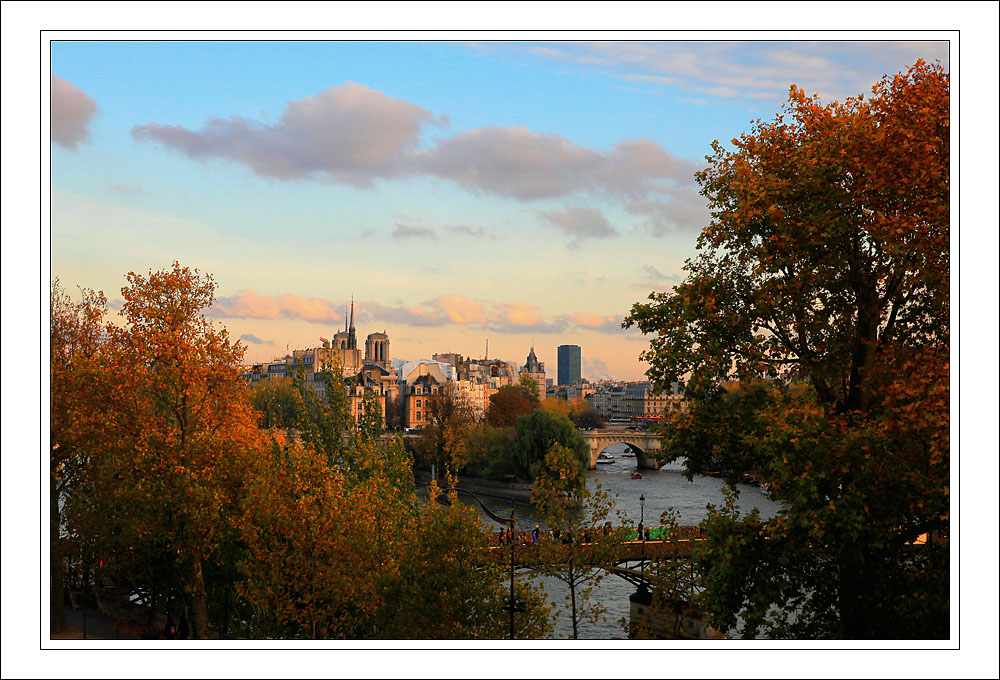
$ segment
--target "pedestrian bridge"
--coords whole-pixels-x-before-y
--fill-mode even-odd
[[[613,444],[626,444],[636,455],[637,467],[644,469],[657,469],[663,465],[656,460],[656,455],[661,449],[661,436],[647,431],[609,427],[609,428],[579,431],[590,448],[590,469],[596,468],[598,457],[601,451]]]

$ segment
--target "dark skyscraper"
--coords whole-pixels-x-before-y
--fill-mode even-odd
[[[557,360],[557,376],[559,385],[566,385],[578,383],[581,379],[581,348],[577,345],[561,345],[558,347]]]

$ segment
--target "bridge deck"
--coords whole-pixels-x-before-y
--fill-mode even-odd
[[[618,543],[611,555],[607,548],[594,543],[577,543],[573,545],[563,544],[547,539],[541,544],[491,546],[489,550],[492,556],[499,561],[509,564],[511,547],[514,552],[514,562],[516,567],[533,567],[544,561],[551,561],[564,553],[568,557],[572,550],[584,563],[601,564],[618,564],[626,562],[646,560],[656,557],[675,555],[685,556],[690,554],[696,543],[706,540],[702,538],[682,538],[673,540],[653,540],[647,541],[631,540]]]

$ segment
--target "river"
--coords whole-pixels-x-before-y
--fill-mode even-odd
[[[671,463],[658,470],[642,470],[643,479],[632,480],[631,474],[636,468],[635,458],[623,458],[624,445],[614,445],[606,449],[616,457],[613,464],[603,464],[587,473],[588,488],[594,489],[598,486],[616,497],[616,507],[633,527],[638,523],[642,513],[646,526],[656,525],[662,512],[672,507],[679,514],[678,523],[682,525],[698,525],[706,516],[706,504],[723,504],[722,488],[725,483],[721,478],[696,476],[689,482],[684,475],[682,462]],[[635,589],[626,580],[607,574],[594,591],[593,599],[607,609],[602,622],[581,624],[579,639],[627,639],[627,633],[620,621],[629,617],[629,596]],[[780,505],[752,486],[740,484],[738,504],[743,512],[748,513],[755,507],[759,509],[762,518],[772,518],[780,509]],[[569,590],[561,581],[548,577],[533,577],[541,586],[552,604],[562,607]],[[529,529],[540,523],[529,504],[514,503],[518,528]],[[555,620],[554,639],[569,638],[571,631],[570,616],[560,613]],[[511,501],[483,497],[482,499],[492,512],[502,517],[509,516]],[[498,526],[483,513],[474,502],[464,500],[464,493],[458,498],[477,508],[487,525]],[[640,508],[640,495],[645,497],[644,510]],[[517,578],[528,578],[524,572],[519,572]]]

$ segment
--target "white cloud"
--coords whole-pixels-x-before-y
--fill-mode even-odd
[[[450,181],[470,191],[529,201],[585,194],[621,201],[637,201],[692,185],[696,165],[675,156],[650,139],[625,140],[605,151],[581,146],[560,135],[536,133],[524,127],[485,127],[470,129],[437,140],[427,148],[419,148],[420,134],[429,125],[441,125],[446,119],[419,106],[352,82],[306,98],[288,102],[277,124],[237,117],[210,119],[199,131],[157,122],[133,127],[134,139],[155,141],[197,160],[226,159],[246,166],[259,175],[285,180],[319,180],[364,187],[378,180],[417,176],[434,177]],[[586,219],[569,209],[563,217],[553,214],[556,225],[589,237],[609,236],[615,233],[599,214]],[[394,238],[435,237],[435,230],[399,223],[390,235]],[[453,234],[480,235],[473,228],[453,227]]]
[[[422,107],[355,83],[348,82],[341,86],[332,87],[314,96],[288,102],[278,123],[271,125],[239,117],[210,119],[199,132],[179,126],[151,123],[134,127],[131,134],[138,140],[156,140],[195,159],[222,158],[245,164],[258,174],[285,180],[307,178],[324,179],[356,186],[368,186],[376,179],[397,176],[404,171],[407,151],[416,147],[423,127],[429,124],[438,125],[445,121]]]
[[[560,135],[535,133],[524,127],[484,127],[464,131],[439,141],[436,146],[418,154],[413,166],[421,172],[451,180],[472,191],[490,193],[526,201],[567,196],[579,192],[614,196],[643,195],[652,184],[660,181],[691,182],[695,166],[670,154],[653,141],[642,139],[615,144],[609,153],[577,145]]]
[[[435,239],[438,237],[437,232],[430,228],[399,223],[396,223],[390,232],[388,237],[398,240],[412,238],[424,238]]]
[[[571,207],[564,211],[553,210],[538,213],[541,217],[549,223],[573,238],[575,242],[588,238],[605,238],[617,235],[616,231],[612,228],[600,209],[594,208]]]
[[[588,43],[565,43],[558,49],[510,44],[507,49],[518,50],[541,58],[606,70],[627,81],[651,83],[698,95],[727,99],[743,98],[784,100],[792,83],[809,93],[820,93],[827,101],[865,93],[884,75],[899,72],[920,58],[927,60],[940,59],[948,67],[948,42],[876,41],[698,42],[693,41],[659,42],[604,41]]]

